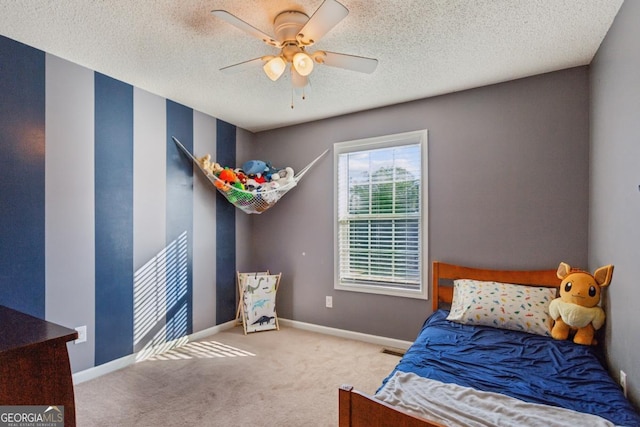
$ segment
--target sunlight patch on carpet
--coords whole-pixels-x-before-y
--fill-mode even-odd
[[[256,356],[253,353],[215,341],[194,341],[160,354],[157,354],[147,359],[149,361],[163,361],[176,360],[214,358]]]

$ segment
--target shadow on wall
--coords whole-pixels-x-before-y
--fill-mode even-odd
[[[187,250],[188,244],[187,232],[185,230],[182,234],[135,272],[134,277],[134,350],[137,362],[183,345],[187,343],[188,326],[187,322],[188,308],[187,292],[188,256]]]

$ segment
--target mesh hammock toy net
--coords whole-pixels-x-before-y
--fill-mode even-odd
[[[329,149],[326,150],[310,163],[296,174],[291,181],[286,184],[273,189],[250,191],[228,186],[228,184],[206,170],[202,166],[199,160],[193,155],[181,144],[177,138],[171,137],[182,152],[189,157],[198,168],[228,201],[244,212],[250,214],[259,214],[265,211],[277,203],[280,198],[290,190],[296,186],[298,182],[315,163],[327,153]]]

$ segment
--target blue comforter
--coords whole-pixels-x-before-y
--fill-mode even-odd
[[[412,372],[424,377],[447,383],[453,383],[485,391],[496,392],[529,402],[552,405],[597,415],[621,426],[640,426],[640,416],[624,397],[619,387],[599,361],[594,347],[578,345],[568,341],[559,341],[548,337],[487,327],[462,325],[445,320],[448,312],[440,310],[429,317],[415,342],[383,384],[397,371]]]

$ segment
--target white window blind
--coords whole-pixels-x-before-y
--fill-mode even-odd
[[[423,132],[336,144],[334,155],[337,163],[336,210],[336,288],[371,292],[417,296],[426,296],[422,285],[423,209],[424,204],[423,159]]]

